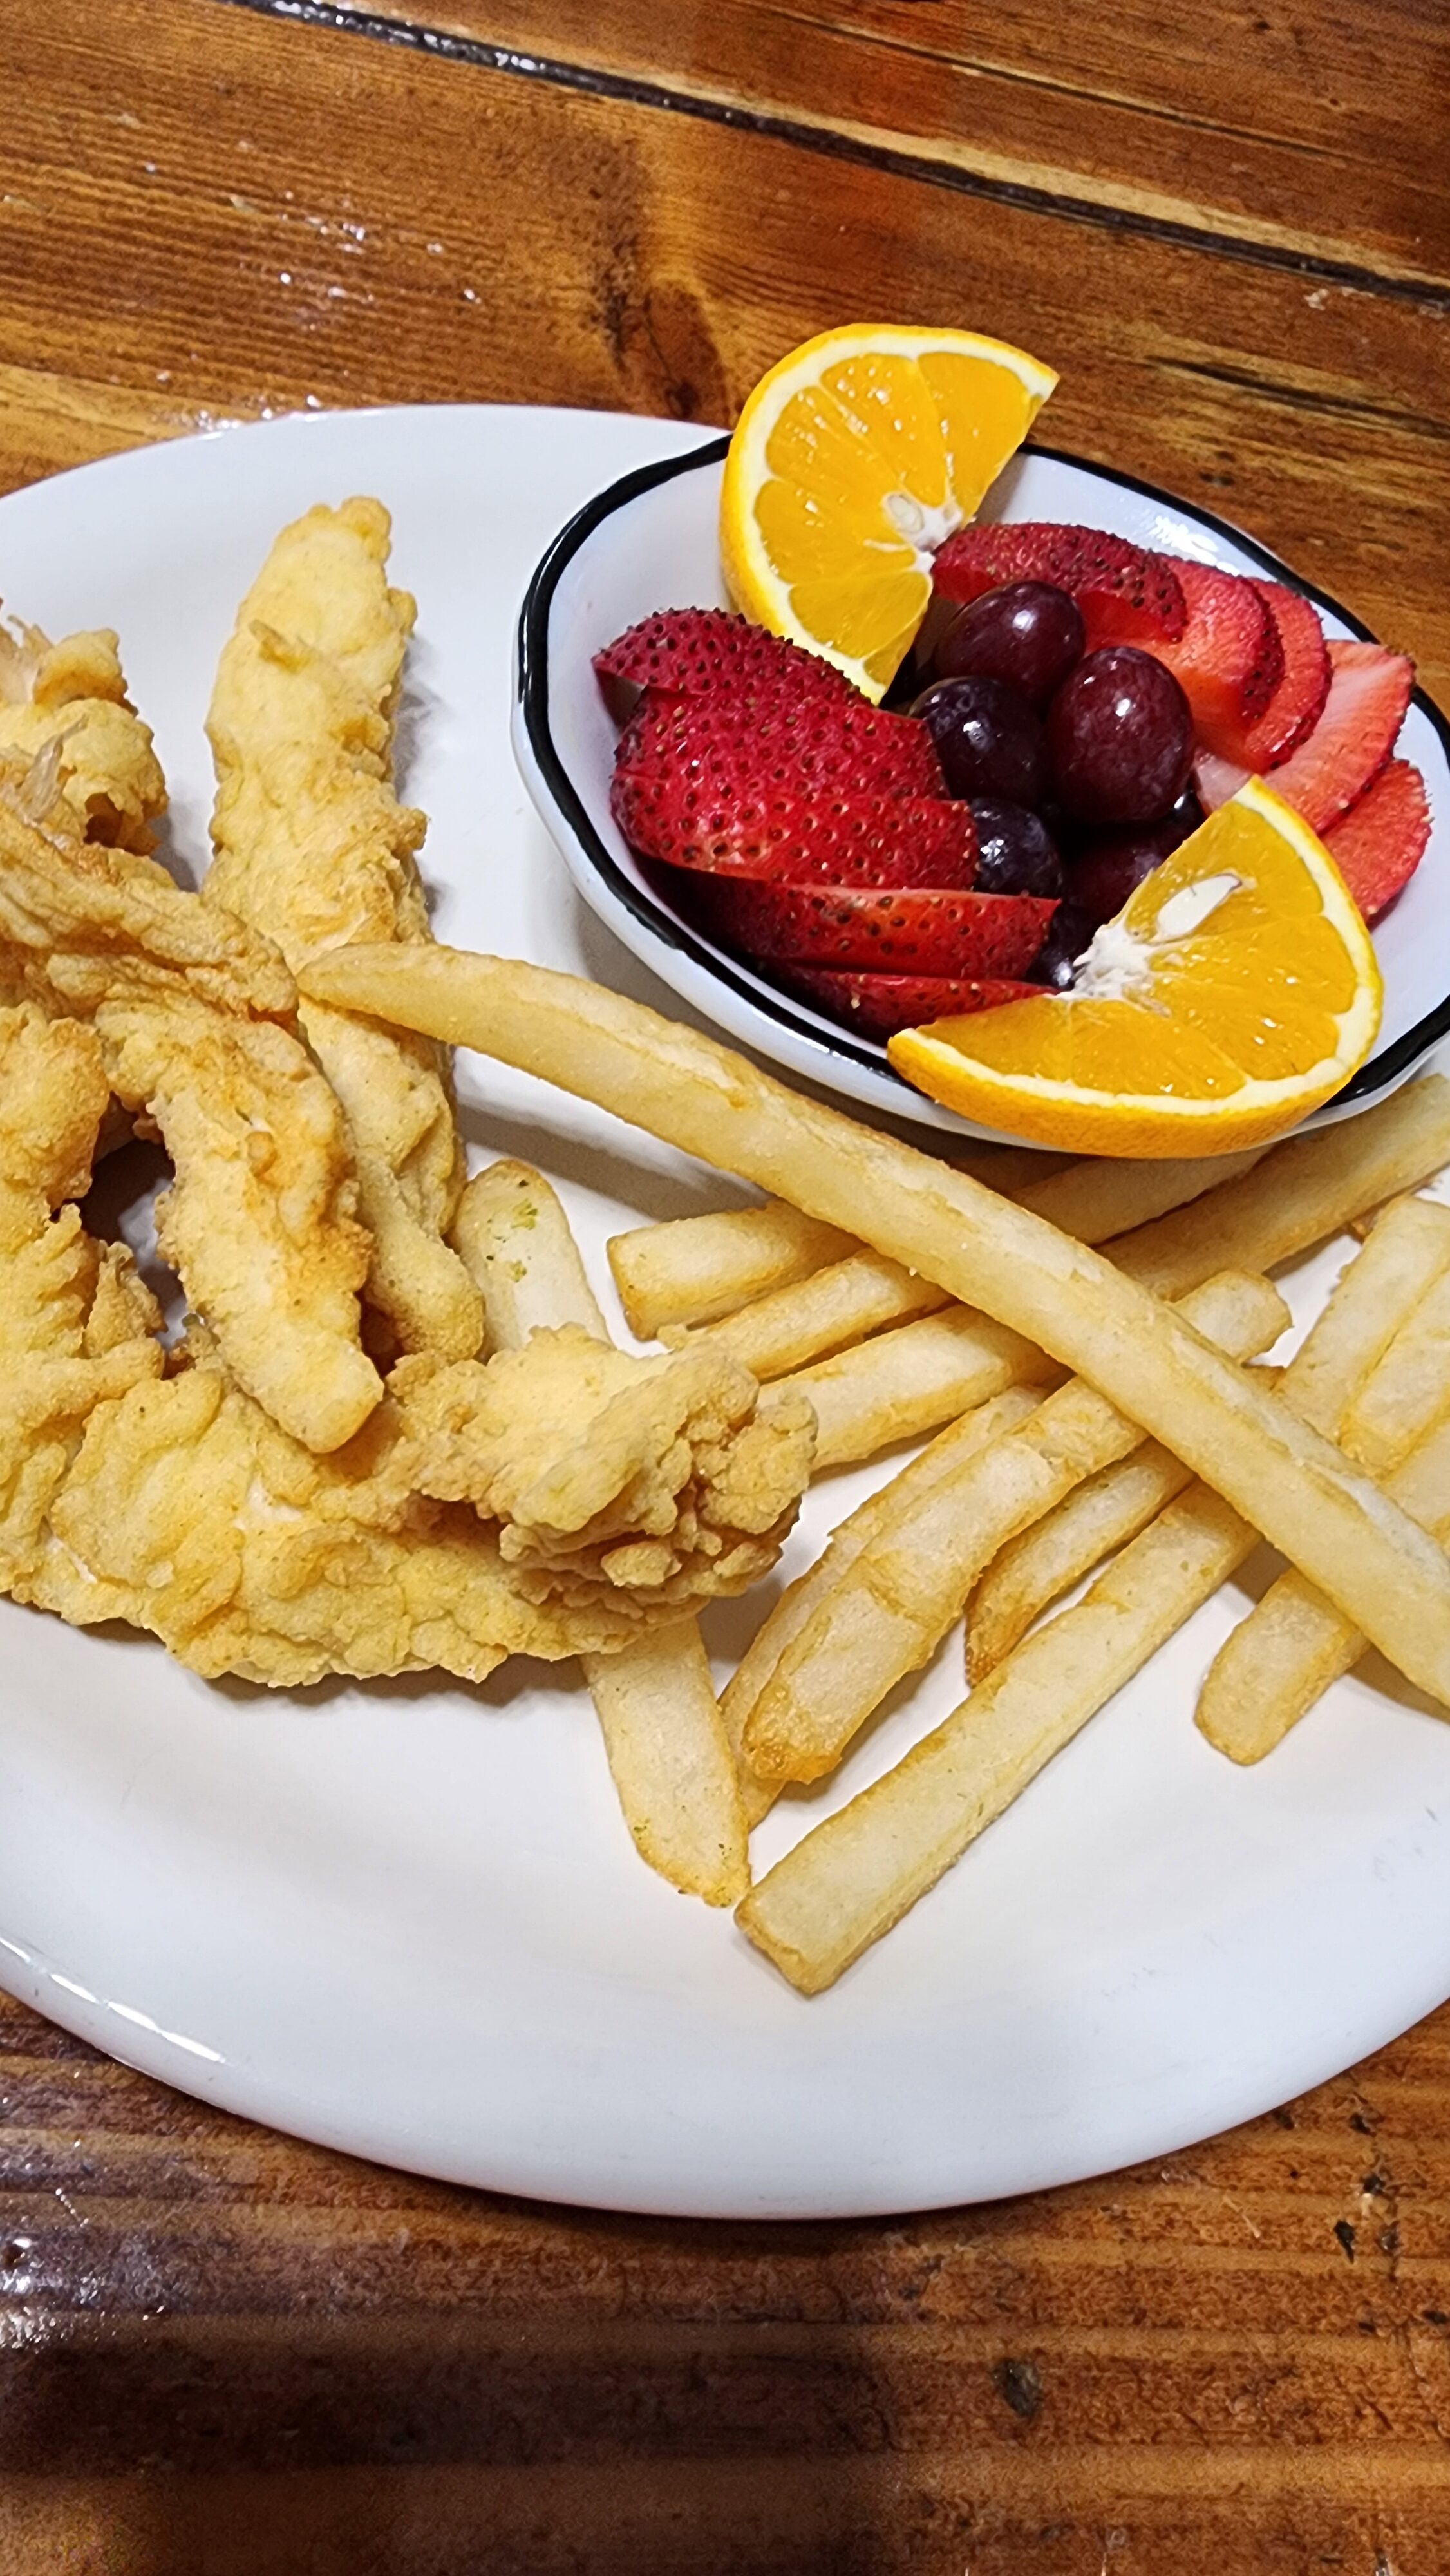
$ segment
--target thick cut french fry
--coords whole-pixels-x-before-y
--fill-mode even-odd
[[[860,1251],[747,1305],[729,1317],[692,1331],[668,1325],[660,1336],[674,1348],[701,1341],[726,1350],[759,1379],[768,1380],[803,1369],[827,1353],[835,1353],[885,1326],[951,1305],[947,1293],[931,1282],[913,1278],[898,1264],[870,1251]]]
[[[478,1172],[465,1188],[448,1238],[484,1298],[486,1345],[496,1351],[522,1347],[533,1328],[574,1323],[601,1340],[609,1339],[607,1326],[591,1290],[574,1237],[557,1196],[540,1174],[520,1162],[502,1158]]]
[[[1450,1275],[1441,1275],[1396,1334],[1384,1356],[1345,1415],[1342,1436],[1348,1453],[1378,1478],[1386,1477],[1441,1415],[1450,1412]],[[1411,1202],[1427,1216],[1450,1227],[1450,1210],[1427,1202]],[[1361,1258],[1367,1258],[1383,1229],[1377,1227]]]
[[[735,1903],[749,1884],[746,1832],[737,1779],[696,1622],[690,1620],[643,1634],[616,1656],[588,1655],[581,1659],[602,1729],[609,1764],[629,1830],[644,1861],[677,1889],[718,1907]]]
[[[778,1784],[762,1782],[743,1762],[741,1740],[744,1723],[782,1654],[878,1532],[887,1516],[899,1506],[903,1489],[918,1499],[972,1456],[1024,1420],[1042,1400],[1043,1390],[1015,1384],[954,1422],[893,1481],[866,1499],[835,1531],[817,1563],[787,1587],[760,1628],[722,1694],[721,1711],[740,1768],[748,1822],[757,1823],[777,1795]]]
[[[1296,1402],[1301,1415],[1330,1437],[1342,1438],[1352,1458],[1375,1474],[1396,1463],[1430,1425],[1437,1392],[1450,1411],[1450,1343],[1443,1338],[1450,1334],[1450,1207],[1411,1197],[1389,1203],[1344,1277],[1344,1294],[1332,1296],[1295,1371]],[[1418,1325],[1433,1313],[1442,1337],[1439,1369],[1426,1371],[1427,1342],[1415,1339]],[[1387,1406],[1373,1417],[1382,1437],[1365,1439],[1356,1428],[1383,1381],[1390,1392]],[[1404,1427],[1388,1437],[1397,1416]],[[1401,1364],[1405,1351],[1412,1353],[1409,1369]]]
[[[1157,1442],[1149,1442],[1133,1454],[1098,1472],[1000,1550],[973,1593],[968,1612],[966,1642],[968,1679],[977,1686],[997,1667],[1052,1603],[1135,1536],[1193,1481],[1189,1470]]]
[[[1083,1598],[1024,1641],[992,1677],[891,1771],[805,1837],[755,1885],[735,1916],[748,1935],[803,1994],[825,1989],[934,1885],[979,1835],[1230,1573],[1242,1552],[1244,1525],[1228,1505],[1200,1485],[1191,1501],[1172,1504],[1102,1574]]]
[[[625,1822],[643,1859],[675,1888],[718,1906],[735,1903],[749,1885],[747,1833],[733,1749],[728,1739],[695,1620],[688,1618],[643,1633],[615,1654],[582,1656]],[[535,1328],[574,1323],[603,1341],[609,1338],[562,1204],[545,1176],[521,1163],[502,1159],[477,1174],[464,1191],[451,1240],[484,1298],[488,1339],[494,1351],[521,1347]]]
[[[796,1205],[824,1223],[861,1230],[874,1246],[1026,1336],[1140,1422],[1259,1526],[1408,1676],[1437,1697],[1450,1697],[1450,1560],[1336,1451],[1120,1268],[989,1189],[787,1087],[712,1039],[603,988],[549,969],[442,948],[358,947],[311,960],[297,980],[315,998],[375,1014],[523,1068]],[[1379,1177],[1368,1195],[1383,1199],[1422,1174]],[[1431,1076],[1439,1117],[1450,1129],[1450,1084]],[[1304,1150],[1329,1155],[1344,1130],[1334,1126]],[[1228,1189],[1252,1191],[1271,1158]],[[1388,1120],[1396,1101],[1352,1124]]]
[[[607,1255],[629,1327],[640,1339],[655,1339],[663,1325],[697,1325],[719,1318],[860,1248],[853,1236],[772,1200],[761,1207],[712,1212],[637,1228],[611,1238]]]
[[[1222,1644],[1202,1685],[1195,1720],[1208,1741],[1235,1762],[1248,1765],[1263,1759],[1315,1704],[1332,1682],[1353,1668],[1367,1648],[1362,1632],[1292,1568],[1280,1576]],[[1443,1545],[1450,1543],[1450,1418],[1440,1413],[1385,1484],[1389,1496]]]
[[[927,1435],[1015,1383],[1052,1384],[1061,1372],[1025,1337],[973,1310],[954,1305],[777,1381],[780,1387],[806,1394],[817,1415],[816,1472],[869,1457],[895,1443]]]
[[[1125,1160],[1088,1157],[1016,1192],[1020,1204],[1080,1241],[1096,1246],[1144,1225],[1237,1179],[1262,1160],[1267,1149],[1259,1147],[1220,1157]]]
[[[745,1764],[766,1780],[809,1782],[833,1770],[852,1737],[898,1680],[927,1661],[961,1609],[974,1578],[1005,1541],[1089,1476],[1140,1445],[1140,1428],[1082,1380],[1073,1380],[1046,1399],[1024,1422],[915,1496],[898,1488],[896,1510],[881,1513],[871,1540],[783,1654],[742,1727]],[[1197,1329],[1240,1360],[1275,1341],[1289,1320],[1283,1299],[1265,1281],[1233,1273],[1190,1293],[1184,1310]]]
[[[1108,1247],[1114,1264],[1161,1297],[1174,1297],[1213,1267],[1268,1270],[1334,1235],[1366,1208],[1417,1187],[1450,1161],[1450,1079],[1432,1074],[1356,1117],[1276,1146],[1246,1176],[1155,1222],[1117,1238]]]

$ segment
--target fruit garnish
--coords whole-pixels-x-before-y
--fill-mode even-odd
[[[1352,897],[1320,842],[1279,795],[1253,779],[1144,881],[1118,916],[1096,932],[1073,990],[903,1032],[888,1043],[891,1063],[927,1095],[994,1129],[1067,1151],[1127,1156],[1215,1154],[1280,1135],[1341,1088],[1369,1052],[1379,1025],[1383,991],[1373,949]]]
[[[1372,642],[1329,642],[1330,685],[1323,710],[1313,729],[1274,774],[1274,788],[1315,832],[1325,832],[1357,801],[1389,759],[1413,690],[1413,663]],[[1209,753],[1196,764],[1199,795],[1210,812],[1238,792],[1246,775],[1241,767]]]
[[[722,875],[703,877],[693,888],[691,910],[722,942],[766,963],[788,962],[897,974],[1021,978],[1038,952],[1054,911],[1052,901],[935,888],[891,890],[782,882]]]
[[[1049,830],[1038,814],[1009,800],[975,798],[969,801],[978,844],[978,861],[975,882],[977,890],[1058,898],[1064,893],[1064,874],[1060,854]]]
[[[1255,578],[1252,585],[1275,619],[1284,660],[1284,673],[1266,709],[1238,743],[1226,739],[1223,748],[1227,756],[1260,774],[1282,762],[1312,730],[1322,712],[1330,682],[1328,650],[1320,618],[1311,601],[1282,585]]]
[[[834,665],[725,609],[684,608],[657,612],[626,631],[592,658],[600,679],[613,679],[672,695],[694,696],[764,691],[784,699],[822,694],[839,702],[852,698],[851,685]]]
[[[1067,875],[1066,892],[1071,903],[1082,908],[1094,928],[1122,910],[1138,885],[1205,820],[1199,802],[1191,793],[1181,798],[1169,814],[1151,823],[1122,827],[1096,836],[1076,852]]]
[[[1118,645],[1088,653],[1058,690],[1047,713],[1046,740],[1058,794],[1070,817],[1088,824],[1144,822],[1167,812],[1186,786],[1192,770],[1194,737],[1189,707],[1178,681],[1161,660],[1135,647]]]
[[[897,668],[930,601],[933,551],[973,515],[1056,383],[1055,373],[1018,348],[974,333],[863,325],[828,331],[789,354],[760,381],[746,400],[731,441],[722,487],[720,535],[727,584],[740,609],[761,625],[817,651],[878,700]]]
[[[1182,634],[1187,614],[1181,585],[1169,559],[1109,533],[1068,523],[1023,522],[973,527],[947,540],[936,556],[933,577],[936,591],[945,598],[968,603],[986,591],[1025,580],[1061,587],[1075,600],[1084,623],[1088,649],[1118,641],[1153,648]]]
[[[1409,761],[1392,758],[1364,794],[1325,835],[1325,843],[1366,921],[1373,922],[1399,894],[1421,860],[1430,837],[1431,819],[1424,778]]]
[[[777,980],[787,989],[865,1037],[880,1041],[928,1016],[965,1015],[1033,995],[1034,987],[1021,981],[845,972],[800,966],[778,968]]]
[[[939,799],[812,794],[807,791],[700,786],[681,773],[641,768],[616,772],[610,806],[623,835],[642,856],[684,869],[794,882],[825,881],[880,887],[933,886],[965,890],[974,882],[977,851],[972,819],[965,804]]]
[[[815,698],[784,699],[766,693],[716,694],[701,698],[661,697],[649,692],[622,732],[616,754],[616,770],[663,769],[708,786],[759,791],[771,786],[815,793],[933,797],[943,794],[942,772],[926,728],[902,715],[882,711],[855,691],[839,702]]]
[[[1200,745],[1230,756],[1243,739],[1246,729],[1265,714],[1285,674],[1284,651],[1274,613],[1252,580],[1193,560],[1169,558],[1184,594],[1187,616],[1181,637],[1162,641],[1155,649],[1178,679],[1189,703]]]
[[[985,592],[954,612],[937,639],[931,657],[934,677],[974,676],[995,680],[1018,693],[1040,712],[1086,649],[1086,632],[1081,612],[1068,592],[1047,582],[1023,581]]]

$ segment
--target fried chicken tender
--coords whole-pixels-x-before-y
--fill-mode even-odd
[[[0,627],[0,754],[28,763],[54,745],[57,790],[79,837],[140,855],[155,847],[154,823],[167,807],[166,787],[150,732],[128,702],[116,635],[108,630],[77,633],[53,645],[40,629],[23,626],[12,632]]]
[[[13,799],[0,795],[0,992],[91,1023],[114,1095],[158,1131],[175,1165],[175,1184],[158,1211],[158,1227],[195,1311],[210,1322],[239,1383],[307,1447],[326,1452],[348,1440],[382,1397],[382,1381],[361,1346],[358,1295],[368,1267],[369,1239],[356,1220],[356,1188],[345,1127],[335,1096],[292,1027],[296,987],[273,946],[221,909],[179,889],[153,862],[43,831],[25,820]]]
[[[426,829],[423,815],[397,803],[392,780],[393,728],[405,649],[416,614],[412,598],[386,583],[391,520],[379,502],[353,498],[336,510],[319,506],[281,532],[244,602],[219,666],[208,724],[219,784],[212,826],[215,856],[203,894],[271,934],[290,964],[320,950],[361,940],[421,941],[429,936],[426,904],[414,859]],[[430,1042],[321,1005],[306,1004],[302,1029],[344,1108],[357,1170],[360,1214],[374,1241],[366,1297],[385,1319],[396,1348],[464,1359],[479,1350],[483,1327],[482,1304],[467,1269],[445,1241],[465,1175],[454,1118],[446,1051]]]
[[[642,1359],[616,1350],[575,1325],[533,1330],[524,1346],[479,1362],[441,1366],[423,1356],[403,1361],[392,1373],[388,1390],[414,1447],[410,1475],[421,1493],[468,1504],[500,1525],[502,1555],[531,1597],[579,1602],[625,1596],[640,1608],[675,1608],[743,1589],[774,1562],[809,1478],[816,1434],[813,1411],[798,1394],[762,1395],[755,1379],[726,1355],[699,1351]]]
[[[0,1011],[0,1403],[0,1589],[14,1590],[32,1576],[48,1551],[48,1513],[78,1450],[87,1420],[98,1403],[123,1396],[139,1380],[160,1375],[163,1356],[151,1336],[161,1318],[122,1247],[100,1248],[85,1235],[73,1198],[85,1185],[109,1090],[94,1034],[70,1022],[50,1023],[34,1005]]]

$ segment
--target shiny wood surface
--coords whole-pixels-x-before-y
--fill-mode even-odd
[[[758,370],[808,330],[860,313],[970,321],[1024,340],[1064,372],[1047,422],[1053,442],[1129,466],[1239,520],[1420,659],[1429,684],[1450,696],[1446,515],[1450,421],[1449,23],[1438,0],[1106,0],[1064,11],[1048,0],[859,0],[411,0],[389,12],[209,0],[5,0],[0,41],[0,487],[153,437],[313,404],[519,398],[727,420]],[[1436,2576],[1450,2555],[1450,2012],[1299,2105],[1154,2167],[1039,2198],[886,2225],[710,2228],[544,2209],[396,2177],[204,2112],[7,2005],[0,2014],[0,2576],[472,2576],[472,2571],[966,2576]]]

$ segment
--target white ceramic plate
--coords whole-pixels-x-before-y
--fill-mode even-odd
[[[1242,1774],[1208,1751],[1190,1723],[1194,1682],[1243,1595],[1214,1603],[1080,1738],[899,1931],[818,2002],[802,2003],[724,1919],[673,1895],[637,1862],[618,1817],[589,1705],[569,1674],[516,1665],[479,1692],[421,1681],[285,1695],[200,1684],[131,1634],[87,1635],[0,1603],[0,1959],[6,1984],[68,2027],[184,2090],[316,2139],[437,2175],[529,2194],[663,2212],[790,2217],[887,2211],[1021,2191],[1169,2150],[1290,2096],[1390,2037],[1450,1992],[1450,1915],[1444,1902],[1450,1733],[1380,1677],[1348,1680],[1267,1765]],[[434,815],[426,857],[444,937],[520,953],[663,997],[584,908],[518,784],[507,746],[510,633],[526,578],[551,530],[611,476],[688,447],[694,432],[596,415],[457,409],[295,420],[121,458],[0,502],[0,588],[14,608],[54,629],[113,621],[173,782],[179,848],[200,860],[210,788],[201,729],[211,670],[238,598],[278,525],[315,499],[377,491],[396,513],[395,575],[419,593],[407,787]],[[522,1078],[467,1060],[461,1082],[472,1145],[532,1156],[560,1181],[602,1290],[604,1237],[622,1221],[729,1201],[730,1185]],[[759,1837],[768,1860],[825,1806],[876,1774],[960,1696],[958,1639],[892,1704],[826,1797],[784,1801]],[[880,1470],[830,1478],[811,1497],[788,1574]],[[1339,1256],[1326,1252],[1295,1286],[1312,1309]],[[728,1608],[712,1624],[723,1651],[746,1623]]]
[[[617,936],[682,997],[763,1056],[853,1102],[958,1135],[996,1134],[927,1100],[894,1071],[884,1049],[778,989],[742,959],[708,939],[669,903],[659,872],[644,869],[609,814],[609,793],[617,735],[591,665],[595,651],[660,606],[726,604],[716,531],[725,439],[713,439],[686,455],[648,464],[597,494],[558,535],[539,564],[522,613],[514,746],[526,782],[583,895]],[[1450,962],[1443,927],[1450,886],[1450,723],[1417,691],[1398,747],[1425,775],[1433,817],[1430,844],[1411,883],[1374,933],[1387,993],[1382,1027],[1373,1056],[1309,1125],[1327,1124],[1383,1098],[1450,1032]],[[1057,520],[1104,528],[1142,545],[1286,582],[1313,597],[1331,638],[1367,634],[1346,611],[1225,522],[1140,481],[1036,445],[1019,453],[986,498],[981,516],[992,521]]]

